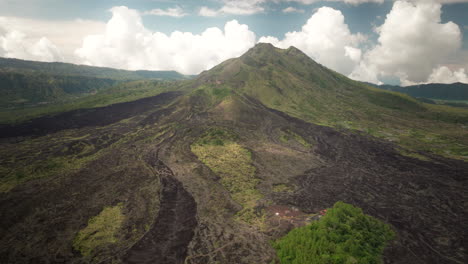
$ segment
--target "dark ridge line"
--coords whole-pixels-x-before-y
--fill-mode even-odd
[[[57,132],[68,129],[73,129],[85,127],[102,126],[108,125],[147,111],[160,106],[182,95],[182,92],[166,92],[158,95],[141,99],[135,101],[119,103],[97,108],[79,109],[57,114],[58,115],[50,115],[37,118],[18,124],[0,124],[0,138],[17,138],[33,136],[42,136],[48,134]]]

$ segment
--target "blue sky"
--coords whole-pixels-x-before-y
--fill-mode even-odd
[[[112,7],[124,5],[142,12],[156,8],[163,9],[171,8],[178,6],[185,10],[189,15],[180,18],[165,16],[145,16],[143,20],[148,28],[166,33],[177,30],[198,33],[209,27],[221,27],[228,21],[234,18],[240,22],[246,24],[259,35],[268,35],[280,37],[289,31],[300,30],[301,26],[305,23],[315,9],[325,5],[342,11],[352,32],[361,32],[376,36],[372,31],[373,26],[381,23],[392,7],[393,1],[385,1],[381,3],[365,3],[358,5],[352,5],[341,2],[329,2],[321,1],[308,5],[292,2],[268,3],[268,12],[244,16],[230,14],[214,17],[204,17],[198,15],[198,11],[201,6],[216,8],[222,5],[221,1],[173,0],[103,0],[99,1],[93,0],[70,1],[64,0],[43,0],[39,1],[17,0],[0,0],[0,15],[7,16],[14,16],[54,20],[81,19],[99,20],[105,22],[111,18],[111,13],[107,11]],[[461,26],[463,25],[464,39],[463,43],[464,48],[468,48],[468,3],[454,3],[442,6],[442,22],[452,21]],[[283,13],[282,10],[288,7],[293,7],[304,10],[304,13]],[[31,6],[34,2],[39,4]]]
[[[57,60],[130,69],[143,68],[158,70],[174,69],[189,74],[193,74],[210,67],[231,56],[237,56],[259,40],[267,40],[280,47],[293,44],[317,61],[352,78],[375,82],[399,83],[408,84],[432,81],[448,82],[453,81],[466,81],[468,55],[468,1],[460,0],[417,1],[413,0],[400,1],[386,0],[337,0],[333,1],[301,0],[217,0],[201,1],[187,0],[183,1],[167,0],[104,0],[100,1],[84,0],[77,1],[55,0],[0,0],[0,56],[40,60]],[[159,32],[169,37],[175,31],[189,32],[196,38],[208,29],[215,27],[225,32],[225,26],[233,20],[237,21],[232,30],[241,32],[244,39],[228,40],[243,47],[234,47],[224,52],[220,49],[215,57],[201,64],[193,63],[201,58],[186,53],[187,63],[181,57],[167,64],[156,62],[144,62],[148,56],[132,53],[136,48],[131,46],[139,34],[149,34],[145,39],[152,43],[142,48],[151,50],[164,40],[150,35]],[[117,43],[109,44],[109,32],[105,32],[106,24],[120,16],[126,24],[140,20],[142,25],[134,27],[135,32],[128,32],[117,38],[120,43],[125,43],[128,58],[104,60],[98,49],[108,51],[108,56],[112,57],[111,51],[123,45]],[[397,43],[408,40],[408,54],[419,57],[409,59],[421,60],[421,65],[399,58],[393,66],[389,58],[385,61],[379,57],[395,56]],[[423,31],[419,39],[412,39],[410,32],[401,36],[391,28],[400,26],[407,31],[405,20],[415,20],[411,12],[420,16],[424,23],[414,22],[407,25],[414,28],[415,32]],[[335,40],[319,29],[322,24],[342,28],[337,34],[345,35]],[[424,62],[424,54],[418,51],[437,52],[441,49],[447,50],[442,57],[430,56],[429,62]],[[427,34],[434,34],[441,39],[431,47],[428,43]],[[314,40],[331,41],[337,48],[323,49],[323,44]],[[22,51],[12,50],[14,41],[23,43]],[[307,32],[302,32],[303,28],[314,15],[316,15]],[[285,33],[294,31],[301,32],[298,36],[286,38]],[[177,38],[171,38],[168,45],[178,46]],[[102,35],[102,38],[88,38],[88,46],[84,40],[91,35]],[[126,6],[126,10],[111,11],[113,7]],[[211,17],[201,12],[202,7],[211,11]],[[378,38],[384,35],[389,40],[382,44]],[[425,71],[413,72],[410,67],[420,67]],[[214,38],[221,45],[227,40],[219,37]],[[413,45],[421,45],[420,50],[411,50]],[[192,40],[184,39],[181,46],[187,45]],[[392,12],[393,20],[386,18]],[[255,39],[251,38],[250,33],[255,34]],[[379,32],[377,26],[385,30]],[[247,31],[242,25],[249,26]],[[176,55],[177,50],[170,50]]]

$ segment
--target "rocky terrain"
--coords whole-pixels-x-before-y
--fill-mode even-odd
[[[253,84],[239,82],[232,77],[242,73],[239,59],[227,63],[229,70],[216,68],[201,75],[178,92],[163,93],[154,97],[88,110],[79,110],[32,120],[26,123],[1,126],[0,173],[2,178],[0,192],[0,263],[275,263],[277,257],[269,242],[287,233],[290,229],[316,218],[316,214],[340,200],[361,207],[364,212],[390,224],[398,236],[387,248],[384,255],[384,263],[464,263],[466,259],[466,194],[468,174],[468,163],[460,159],[452,159],[424,151],[412,150],[412,155],[402,154],[400,145],[356,130],[314,124],[288,106],[271,104],[262,96],[247,87]],[[342,92],[336,95],[367,89],[363,87],[344,89],[340,79],[317,64],[309,69],[324,82],[330,77],[340,86],[329,84]],[[269,60],[270,47],[259,45],[240,59],[250,63]],[[295,84],[304,81],[293,68],[289,73]],[[293,61],[297,64],[312,64],[299,55]],[[117,217],[109,220],[106,216],[110,209]],[[313,92],[328,99],[328,93]]]

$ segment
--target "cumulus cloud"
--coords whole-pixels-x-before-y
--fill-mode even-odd
[[[367,39],[361,34],[352,34],[344,20],[343,14],[339,11],[329,7],[322,7],[315,12],[306,23],[299,32],[288,32],[282,40],[269,36],[260,38],[259,42],[267,42],[281,48],[286,48],[290,46],[295,46],[320,63],[341,73],[345,74],[349,74],[358,63],[362,53],[359,47],[360,43]]]
[[[24,35],[25,45],[29,46],[43,38],[46,39],[59,49],[64,61],[75,62],[74,50],[80,47],[85,36],[92,34],[96,34],[103,31],[105,27],[105,23],[87,20],[68,20],[52,21],[14,17],[0,17],[0,36],[5,37],[7,32],[19,32]],[[1,28],[5,28],[3,34]],[[34,59],[34,57],[29,57],[29,59]],[[59,57],[54,59],[61,59]],[[22,58],[28,58],[27,56]]]
[[[468,83],[468,78],[466,72],[465,74],[465,69],[461,68],[458,69],[453,71],[451,70],[446,66],[440,66],[432,71],[431,75],[429,77],[427,82],[430,83],[452,83],[459,82]]]
[[[187,15],[181,7],[177,6],[176,7],[165,9],[167,10],[161,9],[153,9],[149,11],[144,12],[145,15],[167,16],[175,17],[180,18],[178,17],[183,17]]]
[[[223,30],[215,27],[207,29],[200,34],[175,31],[169,35],[159,32],[152,32],[144,27],[142,20],[137,11],[122,6],[111,8],[112,17],[108,22],[104,33],[102,34],[88,36],[84,39],[82,47],[76,50],[76,54],[84,64],[99,66],[104,66],[128,69],[175,70],[185,74],[196,74],[229,58],[239,56],[255,44],[255,34],[245,25],[239,24],[235,19],[226,23]]]
[[[282,10],[283,13],[303,13],[306,12],[302,9],[299,9],[292,7],[288,7]]]
[[[367,81],[374,81],[385,76],[397,76],[403,85],[425,82],[436,66],[448,63],[447,58],[460,50],[461,44],[461,35],[460,28],[452,22],[441,23],[441,5],[437,3],[424,1],[416,3],[405,1],[396,1],[391,11],[387,16],[384,24],[376,29],[379,34],[378,43],[375,47],[366,53],[359,67],[349,77]]]
[[[44,37],[37,39],[32,39],[22,32],[14,30],[8,30],[0,27],[0,56],[5,57],[23,59],[27,60],[48,61],[63,61],[63,57],[61,53],[57,47],[48,39]]]

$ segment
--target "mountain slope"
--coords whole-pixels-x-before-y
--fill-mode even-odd
[[[384,252],[385,263],[462,263],[466,257],[464,247],[464,198],[468,168],[468,163],[423,152],[402,155],[396,144],[348,129],[317,125],[309,121],[315,119],[327,122],[327,117],[353,117],[352,121],[361,124],[372,114],[384,120],[402,118],[401,126],[420,119],[442,124],[429,118],[434,109],[399,94],[377,91],[347,79],[315,63],[296,49],[280,50],[267,45],[258,45],[243,56],[226,62],[180,86],[181,93],[166,93],[134,102],[128,102],[85,111],[70,112],[7,127],[9,133],[0,134],[0,206],[3,216],[0,220],[0,262],[5,263],[26,263],[35,262],[148,263],[274,263],[277,259],[270,242],[314,218],[316,213],[340,200],[363,208],[364,212],[392,225],[398,236]],[[119,221],[108,220],[111,211]],[[332,125],[342,119],[328,121]],[[308,105],[308,99],[317,103]],[[105,224],[113,227],[109,232]]]
[[[284,50],[278,49],[269,44],[259,44],[239,58],[229,60],[200,75],[195,82],[201,86],[243,94],[256,98],[268,107],[281,111],[310,122],[337,128],[345,128],[365,132],[384,139],[397,142],[404,148],[411,151],[427,151],[454,158],[468,159],[468,134],[466,130],[468,123],[468,110],[435,105],[424,104],[406,95],[380,90],[349,79],[318,64],[294,47]]]

